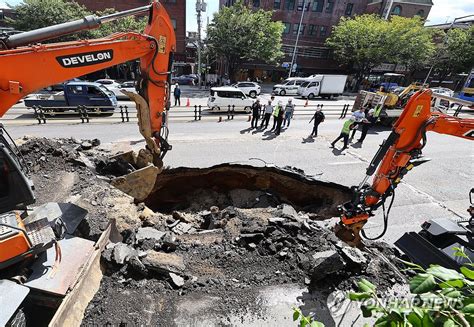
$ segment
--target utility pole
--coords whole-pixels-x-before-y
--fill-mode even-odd
[[[302,23],[306,6],[306,4],[307,0],[304,0],[303,3],[302,12],[300,18],[300,20],[297,33],[297,37],[296,37],[294,49],[291,62],[289,69],[289,73],[288,78],[290,78],[292,73],[293,67],[294,63],[295,65],[297,49],[301,28]]]
[[[197,71],[198,75],[198,79],[199,89],[203,88],[202,87],[201,74],[202,70],[201,57],[201,13],[206,11],[206,7],[207,5],[205,1],[206,0],[196,0],[197,23],[198,25],[198,43],[197,41],[198,48],[197,46],[198,54],[198,69]]]
[[[393,0],[389,0],[389,2],[387,10],[384,16],[384,19],[387,20],[388,20],[388,19],[390,15],[391,9],[393,5]]]

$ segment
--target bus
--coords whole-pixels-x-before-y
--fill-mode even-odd
[[[465,100],[469,101],[474,102],[474,69],[473,69],[468,76],[464,85],[464,86],[459,95],[459,98]]]

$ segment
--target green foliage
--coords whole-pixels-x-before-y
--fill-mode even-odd
[[[299,308],[293,308],[293,321],[298,321],[299,319],[299,327],[324,327],[324,324],[320,322],[316,321],[310,316],[305,316],[301,311]]]
[[[348,294],[349,299],[356,301],[370,299],[360,307],[364,317],[376,317],[375,326],[384,326],[394,327],[409,326],[422,327],[441,326],[445,327],[458,326],[468,327],[474,325],[474,296],[472,287],[474,283],[474,271],[467,267],[472,267],[472,263],[468,262],[460,269],[462,273],[436,265],[433,265],[425,270],[417,264],[406,263],[409,268],[419,272],[409,282],[410,290],[414,297],[410,305],[399,300],[388,303],[382,299],[378,297],[375,286],[363,279],[358,284],[358,292]],[[469,259],[462,249],[454,247],[455,255],[465,259]]]
[[[7,20],[7,23],[16,30],[25,31],[36,29],[79,19],[92,14],[83,6],[73,1],[59,0],[24,0],[22,3],[14,7],[17,13],[16,18]],[[126,17],[114,22],[105,24],[94,30],[84,31],[77,34],[64,36],[53,41],[63,41],[104,37],[113,33],[129,31],[142,32],[146,24],[146,18],[136,19],[133,17]],[[114,9],[108,9],[104,11],[97,13],[100,16],[106,14],[114,13]]]
[[[275,63],[284,56],[281,50],[282,42],[281,38],[284,27],[281,22],[272,22],[272,11],[252,10],[245,6],[242,1],[239,1],[231,7],[223,7],[219,12],[215,14],[212,23],[209,25],[207,33],[207,44],[209,51],[220,57],[224,57],[229,65],[229,72],[232,74],[245,61],[249,61],[258,59],[271,63]]]
[[[451,73],[453,74],[467,72],[474,66],[474,25],[466,29],[457,28],[451,29],[446,33],[440,31],[438,36],[439,44],[438,43],[436,54],[433,58],[434,71],[440,76],[439,80],[442,80]]]
[[[392,17],[390,21],[385,20],[376,15],[360,15],[353,18],[342,18],[338,25],[334,26],[331,36],[326,40],[326,44],[332,48],[337,59],[342,63],[356,66],[358,79],[367,74],[375,67],[383,63],[394,63],[406,65],[411,70],[424,67],[433,55],[435,50],[432,30],[423,27],[423,21],[420,17],[408,18],[396,16]]]

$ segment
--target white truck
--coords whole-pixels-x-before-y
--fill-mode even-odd
[[[312,75],[299,87],[298,91],[298,95],[304,98],[312,99],[316,97],[328,98],[337,97],[343,93],[347,78],[347,75]]]

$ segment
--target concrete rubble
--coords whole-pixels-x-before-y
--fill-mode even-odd
[[[186,202],[177,201],[174,207],[168,206],[161,211],[141,203],[137,204],[129,197],[107,184],[108,177],[97,173],[107,171],[122,173],[130,170],[123,162],[103,160],[109,155],[96,148],[100,143],[95,141],[27,139],[20,149],[32,170],[32,176],[37,188],[38,202],[73,200],[90,212],[79,229],[81,236],[96,240],[112,218],[116,224],[122,240],[108,245],[102,256],[104,275],[101,286],[85,313],[83,325],[146,325],[153,321],[161,325],[175,325],[168,320],[177,297],[202,295],[218,297],[222,300],[215,304],[215,310],[245,311],[254,300],[253,289],[274,285],[297,284],[319,294],[329,294],[336,290],[348,290],[353,288],[355,281],[363,277],[373,282],[383,291],[395,283],[403,283],[403,279],[384,261],[363,250],[348,247],[335,237],[332,231],[324,226],[320,220],[331,217],[332,208],[313,211],[308,205],[308,211],[284,201],[278,196],[267,191],[236,189],[224,193],[214,189],[197,189],[186,195]],[[381,243],[368,242],[367,247],[392,259],[397,255],[396,251]],[[162,303],[146,319],[140,313],[144,306],[149,307],[150,301]],[[170,192],[162,192],[163,197],[169,197]],[[91,163],[97,167],[97,171],[91,170]]]

